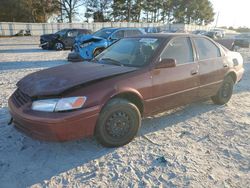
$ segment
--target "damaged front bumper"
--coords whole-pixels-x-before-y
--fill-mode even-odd
[[[47,46],[49,43],[47,42],[40,44],[39,47]]]

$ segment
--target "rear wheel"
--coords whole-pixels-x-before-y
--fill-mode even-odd
[[[231,76],[227,76],[224,80],[221,87],[215,96],[211,97],[212,101],[216,104],[222,105],[227,103],[230,99],[232,95],[233,91],[234,81],[232,77]]]
[[[103,145],[107,147],[116,147],[124,145],[130,142],[136,135],[140,126],[141,122],[140,112],[136,106],[130,102],[124,99],[117,98],[109,101],[108,103],[101,112],[96,126],[95,135],[98,141]]]

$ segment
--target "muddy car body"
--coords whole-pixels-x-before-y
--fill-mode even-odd
[[[52,49],[56,50],[71,49],[74,43],[75,38],[80,35],[90,34],[91,32],[90,30],[84,29],[64,29],[59,31],[54,34],[49,34],[41,35],[40,38],[40,44],[39,46],[43,49],[51,50]]]
[[[33,73],[25,77],[17,83],[17,89],[9,99],[9,108],[14,121],[15,127],[33,137],[41,139],[62,141],[76,139],[94,135],[104,146],[121,146],[131,141],[136,134],[140,126],[141,118],[150,115],[209,97],[217,104],[224,104],[229,101],[232,94],[233,85],[240,81],[244,72],[243,65],[243,59],[239,53],[228,51],[207,37],[195,35],[181,34],[151,34],[145,36],[126,38],[120,40],[101,53],[91,62],[87,62],[63,65]]]

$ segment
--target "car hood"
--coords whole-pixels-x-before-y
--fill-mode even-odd
[[[97,41],[102,40],[106,40],[106,39],[101,37],[97,37],[93,35],[81,35],[77,37],[76,36],[75,42],[80,42],[81,43],[94,40],[99,40]]]
[[[112,65],[102,64],[96,63],[85,62],[81,63],[75,63],[64,65],[59,66],[43,70],[33,73],[27,76],[22,79],[17,83],[17,87],[24,93],[30,96],[30,97],[41,96],[58,95],[67,90],[74,87],[104,78],[121,74],[137,70],[139,68]]]

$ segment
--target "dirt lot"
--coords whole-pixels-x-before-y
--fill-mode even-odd
[[[19,79],[32,72],[42,69],[67,63],[65,59],[69,51],[58,52],[44,51],[38,48],[38,37],[23,37],[21,38],[0,38],[0,187],[62,187],[66,186],[73,187],[151,187],[234,187],[249,187],[250,183],[250,51],[242,51],[245,61],[245,66],[246,71],[243,79],[235,88],[234,94],[231,100],[227,105],[221,106],[213,105],[211,101],[200,102],[144,119],[137,137],[129,144],[123,147],[112,149],[104,148],[93,139],[86,139],[63,143],[53,143],[37,141],[23,135],[12,126],[7,125],[10,117],[7,106],[7,99],[16,88],[15,84]]]

